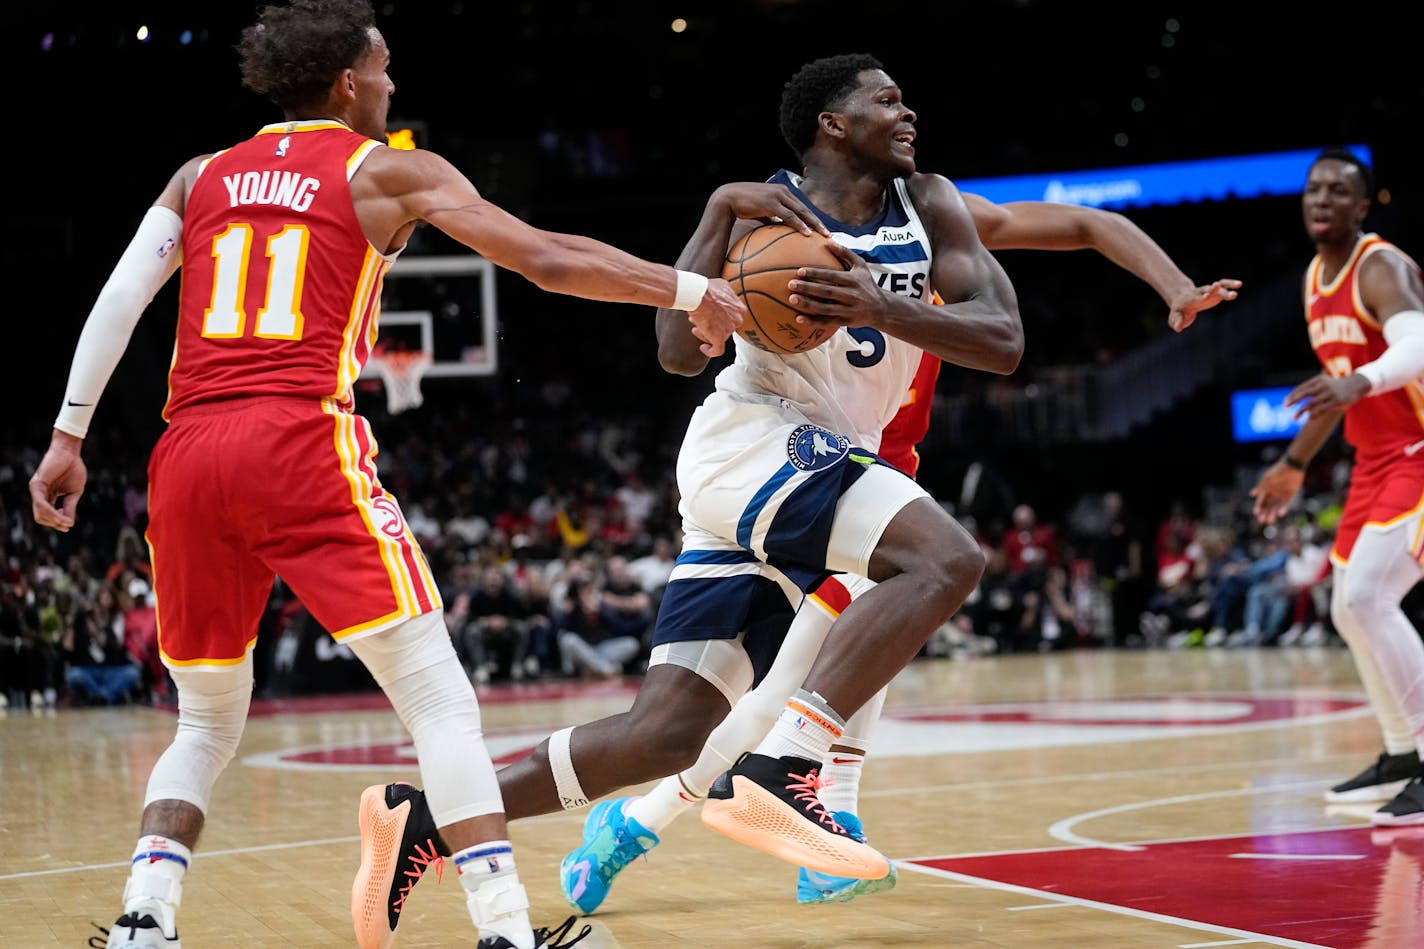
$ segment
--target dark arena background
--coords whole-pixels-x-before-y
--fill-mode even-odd
[[[1176,335],[1155,292],[1094,252],[999,254],[1018,294],[1028,344],[1020,368],[1006,378],[945,366],[938,383],[919,481],[979,536],[991,563],[979,590],[893,686],[882,764],[866,769],[867,828],[902,871],[897,891],[840,907],[791,910],[786,869],[682,821],[662,852],[628,872],[588,942],[596,946],[1318,946],[1391,948],[1423,944],[1424,839],[1381,839],[1365,811],[1326,814],[1319,792],[1379,753],[1378,730],[1324,600],[1304,592],[1264,620],[1241,597],[1223,605],[1205,575],[1223,549],[1263,566],[1298,542],[1328,550],[1354,455],[1337,434],[1315,459],[1287,527],[1262,529],[1247,492],[1288,442],[1279,394],[1319,371],[1302,319],[1302,274],[1313,253],[1299,202],[1308,156],[1330,145],[1366,149],[1378,184],[1366,229],[1424,255],[1424,102],[1417,4],[759,0],[597,3],[376,0],[377,21],[392,51],[390,132],[447,157],[490,199],[539,228],[594,236],[650,260],[673,263],[718,184],[762,180],[795,160],[776,129],[781,87],[804,61],[842,52],[875,54],[917,114],[916,164],[985,195],[1103,203],[1143,227],[1197,284],[1239,277],[1243,291]],[[146,312],[107,390],[84,448],[91,481],[70,534],[35,527],[25,486],[48,441],[83,320],[142,216],[182,161],[242,140],[281,114],[240,84],[235,42],[260,5],[241,3],[35,4],[9,9],[3,39],[8,95],[6,310],[0,392],[0,544],[7,576],[1,638],[0,787],[13,802],[40,786],[47,831],[16,808],[0,822],[0,949],[75,947],[116,914],[147,772],[174,727],[171,683],[140,635],[147,598],[145,464],[162,423],[179,281],[170,281]],[[551,295],[502,270],[489,297],[467,275],[388,281],[386,311],[428,310],[440,358],[478,357],[495,370],[424,378],[422,406],[392,414],[378,378],[361,381],[356,401],[381,443],[380,470],[428,555],[500,764],[519,758],[556,727],[628,708],[641,674],[669,551],[680,543],[674,466],[683,429],[726,358],[692,379],[662,372],[649,309]],[[181,919],[190,946],[231,945],[248,930],[264,945],[350,946],[344,890],[355,867],[354,804],[367,783],[418,778],[408,740],[365,670],[277,583],[257,644],[257,703],[239,758],[224,775]],[[50,596],[106,586],[127,612],[137,683],[110,703],[68,684],[60,626],[44,626]],[[631,583],[646,598],[634,630],[645,650],[613,668],[581,663],[559,647],[573,578],[610,595]],[[581,813],[511,825],[538,923],[564,918],[553,868],[577,838]],[[417,892],[403,946],[468,945],[468,927],[450,884]],[[515,584],[518,635],[488,635],[490,569]],[[424,226],[401,257],[474,256]],[[713,910],[690,911],[686,892],[718,865]],[[1285,174],[1256,175],[1256,158],[1285,156]],[[37,635],[51,664],[21,664]],[[393,317],[389,336],[409,343],[412,327]],[[1404,601],[1412,620],[1424,614],[1418,590]]]

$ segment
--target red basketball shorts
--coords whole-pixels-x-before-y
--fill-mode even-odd
[[[156,444],[149,465],[150,543],[161,653],[169,665],[231,664],[241,661],[252,646],[276,577],[280,577],[318,622],[339,641],[367,635],[442,606],[429,567],[394,498],[382,489],[373,463],[378,450],[367,421],[320,401],[292,398],[259,398],[187,408],[178,414]]]
[[[1331,553],[1331,560],[1338,564],[1346,563],[1361,531],[1367,526],[1388,527],[1410,519],[1414,520],[1409,540],[1411,551],[1417,559],[1423,546],[1424,512],[1424,451],[1408,456],[1393,450],[1388,455],[1371,457],[1357,456]]]

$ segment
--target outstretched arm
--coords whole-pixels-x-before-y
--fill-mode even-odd
[[[1115,212],[1067,204],[1027,201],[996,204],[976,194],[964,193],[963,198],[972,215],[981,241],[990,250],[1028,249],[1043,250],[1095,250],[1152,287],[1169,306],[1169,326],[1179,332],[1190,326],[1199,312],[1236,298],[1242,282],[1235,279],[1219,279],[1208,285],[1196,285],[1149,235],[1127,217]]]
[[[595,300],[675,308],[686,312],[708,356],[722,353],[726,339],[740,326],[745,307],[726,281],[704,277],[641,259],[591,238],[542,230],[530,225],[482,197],[466,177],[443,158],[429,151],[377,149],[367,160],[352,187],[364,222],[379,235],[398,235],[414,221],[426,221],[503,268],[517,272],[544,290]]]
[[[830,235],[823,223],[784,185],[764,183],[734,183],[720,186],[710,197],[697,227],[678,259],[676,267],[711,277],[721,273],[727,249],[735,238],[763,223],[785,223],[805,234]],[[705,367],[709,359],[688,332],[686,323],[674,310],[659,308],[656,322],[660,364],[668,372],[688,376],[698,375]]]

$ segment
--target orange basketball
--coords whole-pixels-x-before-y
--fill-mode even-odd
[[[722,275],[742,298],[749,312],[738,334],[761,350],[777,354],[791,354],[809,351],[827,341],[838,326],[796,322],[798,312],[788,301],[790,294],[787,285],[801,267],[845,269],[827,245],[829,240],[818,235],[806,236],[787,224],[769,224],[755,228],[734,243],[726,255]]]

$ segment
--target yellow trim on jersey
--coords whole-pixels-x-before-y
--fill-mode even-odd
[[[342,332],[342,341],[338,359],[338,369],[334,397],[340,399],[346,398],[360,373],[361,365],[356,356],[357,341],[356,335],[368,306],[374,307],[371,323],[367,330],[367,352],[374,343],[379,315],[379,301],[372,302],[373,296],[378,298],[384,271],[390,267],[390,261],[368,244],[368,248],[348,313],[348,317]]]
[[[373,140],[367,140],[355,149],[346,161],[346,175],[348,182],[365,159],[374,148],[383,147],[383,143]]]
[[[274,134],[285,134],[333,129],[339,129],[354,132],[350,127],[336,120],[321,119],[319,120],[309,120],[287,121],[269,124],[258,130],[257,135]]]
[[[406,569],[398,541],[382,532],[375,524],[371,516],[372,484],[361,467],[362,452],[356,434],[356,426],[365,422],[352,414],[333,412],[334,445],[341,462],[341,472],[351,486],[351,497],[371,536],[378,542],[397,605],[396,614],[414,616],[420,613],[413,579]],[[403,534],[409,538],[409,529],[403,525]]]
[[[247,643],[243,655],[237,658],[225,659],[201,658],[186,660],[179,660],[172,658],[160,645],[160,656],[165,665],[176,667],[193,667],[200,666],[231,667],[245,662],[254,650],[257,638],[255,634]]]
[[[1408,399],[1420,424],[1422,430],[1424,428],[1424,389],[1421,385],[1419,380],[1413,380],[1400,389]]]
[[[807,594],[807,599],[819,606],[832,618],[838,618],[841,613],[814,592]]]
[[[382,617],[330,633],[333,639],[339,642],[375,628],[409,618],[410,615],[400,610],[396,610]]]
[[[1383,522],[1375,521],[1366,521],[1362,526],[1361,530],[1371,527],[1388,529],[1424,511],[1424,496],[1421,496],[1415,507],[1408,511]]]

